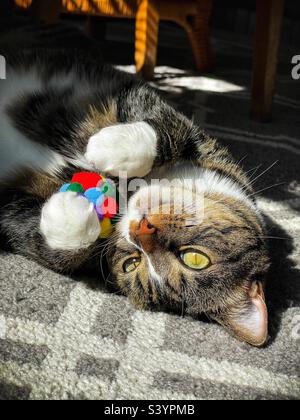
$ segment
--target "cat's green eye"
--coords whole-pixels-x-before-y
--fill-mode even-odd
[[[181,258],[184,264],[188,267],[195,270],[202,270],[207,268],[211,265],[211,261],[210,260],[206,255],[195,250],[186,250],[181,253]]]
[[[126,261],[123,266],[124,273],[130,273],[134,271],[141,263],[141,258],[135,257],[133,258],[131,258]]]

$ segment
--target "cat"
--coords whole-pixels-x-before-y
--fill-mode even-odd
[[[170,185],[153,185],[149,183],[133,193],[129,200],[127,211],[121,216],[114,233],[107,243],[107,259],[111,274],[110,280],[118,291],[127,296],[135,307],[141,309],[166,309],[189,315],[196,318],[203,314],[222,325],[238,339],[256,346],[264,346],[268,338],[268,317],[264,294],[266,275],[270,265],[263,220],[255,204],[252,187],[245,173],[224,148],[191,121],[164,102],[154,89],[137,79],[102,63],[94,52],[55,49],[28,50],[7,55],[7,79],[0,82],[0,144],[2,188],[0,218],[1,233],[13,251],[30,258],[50,269],[65,273],[75,270],[89,261],[101,258],[103,244],[99,242],[99,223],[93,207],[86,199],[74,192],[58,192],[62,184],[70,181],[72,174],[82,171],[94,171],[117,178],[121,170],[129,177],[149,181],[154,178],[170,180]],[[180,189],[188,198],[179,212],[175,201]],[[203,214],[196,214],[193,207],[196,199],[201,199]],[[149,205],[151,199],[159,197],[155,207]]]

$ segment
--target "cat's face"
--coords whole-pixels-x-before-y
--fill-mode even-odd
[[[267,314],[263,290],[264,278],[269,266],[269,261],[264,241],[262,228],[258,217],[249,207],[234,199],[217,194],[205,194],[202,198],[202,212],[192,210],[197,194],[187,191],[190,196],[185,202],[183,210],[179,212],[174,202],[177,192],[175,187],[168,195],[168,199],[162,198],[166,194],[161,194],[157,207],[150,206],[151,197],[157,197],[162,191],[156,188],[143,188],[131,198],[127,214],[120,223],[117,229],[118,235],[117,246],[110,258],[115,280],[123,292],[137,308],[169,308],[196,317],[203,313],[222,324],[239,338],[257,346],[263,345],[267,338]]]

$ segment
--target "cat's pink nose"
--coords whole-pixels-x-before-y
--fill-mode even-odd
[[[152,235],[156,233],[157,229],[152,225],[149,222],[146,218],[143,218],[140,223],[137,230],[135,231],[135,235],[137,236],[148,235]]]
[[[145,217],[140,222],[136,221],[131,222],[130,229],[130,235],[133,241],[139,244],[139,245],[145,252],[150,253],[154,249],[157,244],[156,236],[157,228],[150,223]]]

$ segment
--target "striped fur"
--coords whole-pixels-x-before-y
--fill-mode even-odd
[[[188,194],[204,194],[204,219],[199,223],[196,219],[187,227],[184,222],[192,217],[189,209],[177,216],[174,211],[162,217],[149,211],[147,218],[158,230],[145,247],[131,238],[130,223],[139,221],[132,217],[133,203],[110,242],[109,260],[116,288],[128,296],[134,305],[140,308],[167,308],[197,317],[203,313],[221,323],[239,338],[258,346],[266,342],[266,320],[262,334],[251,330],[251,320],[255,318],[255,302],[263,298],[264,280],[269,264],[262,221],[252,198],[253,191],[246,176],[227,151],[185,117],[163,102],[153,89],[137,80],[114,70],[100,63],[94,51],[65,51],[57,49],[41,51],[26,51],[17,55],[8,53],[8,76],[15,81],[31,80],[31,89],[24,89],[24,83],[13,84],[13,91],[4,95],[0,112],[0,124],[4,127],[11,126],[16,134],[16,142],[24,138],[41,151],[47,162],[25,162],[30,168],[20,172],[21,162],[14,169],[20,176],[10,173],[10,180],[3,184],[2,204],[0,212],[0,225],[2,233],[13,250],[29,257],[48,267],[58,271],[71,271],[94,259],[99,259],[101,245],[97,241],[88,248],[63,251],[52,249],[40,229],[41,210],[47,201],[63,182],[80,170],[95,170],[84,157],[90,138],[111,125],[142,122],[150,125],[157,137],[157,152],[150,177],[163,173],[166,177],[183,176],[176,165],[181,162],[187,174],[202,181],[202,189],[194,193],[185,185]],[[212,264],[207,270],[196,272],[183,267],[178,257],[179,248],[186,245],[202,250],[210,257]],[[134,273],[124,275],[123,265],[127,258],[138,254],[143,261]],[[7,142],[4,129],[1,147]],[[132,197],[131,205],[138,197],[138,193]]]

